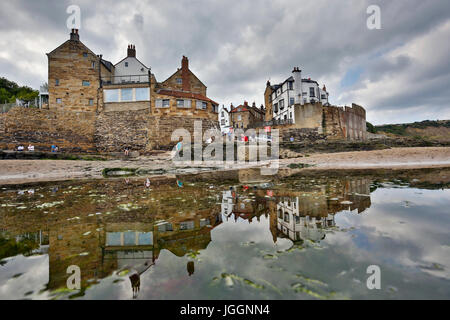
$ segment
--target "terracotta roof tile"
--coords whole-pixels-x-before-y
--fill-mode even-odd
[[[218,103],[207,97],[201,94],[188,92],[177,91],[171,90],[162,89],[158,91],[159,94],[171,96],[179,98],[188,98],[205,101],[210,102],[213,104],[218,105]]]

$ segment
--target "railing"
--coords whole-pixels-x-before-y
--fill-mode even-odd
[[[268,126],[288,125],[294,124],[293,123],[293,119],[282,119],[278,120],[274,119],[273,120],[260,122],[254,123],[249,125],[248,128],[260,128]]]
[[[150,76],[148,75],[126,75],[124,76],[106,76],[101,78],[101,82],[102,86],[113,85],[129,84],[144,83],[150,83]]]
[[[16,103],[10,103],[6,104],[0,104],[0,113],[5,113],[9,111],[11,109],[16,106]]]

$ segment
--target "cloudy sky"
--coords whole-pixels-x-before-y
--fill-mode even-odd
[[[153,70],[158,81],[164,80],[180,66],[182,54],[189,57],[191,70],[208,86],[208,96],[222,104],[249,102],[263,103],[263,94],[268,78],[273,83],[280,82],[289,77],[294,66],[301,67],[304,77],[310,77],[327,86],[332,104],[341,105],[357,103],[368,109],[368,121],[377,124],[407,122],[428,119],[450,119],[450,0],[341,0],[276,0],[203,0],[102,1],[82,0],[72,1],[28,0],[2,1],[0,16],[0,75],[19,83],[37,88],[47,79],[47,53],[69,38],[66,21],[69,16],[66,12],[68,6],[74,4],[81,8],[81,41],[97,54],[103,54],[104,58],[116,63],[124,57],[128,43],[135,44],[138,58]],[[373,3],[381,8],[381,30],[368,30],[366,22],[369,16],[365,10]]]

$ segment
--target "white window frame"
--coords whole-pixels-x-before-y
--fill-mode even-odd
[[[181,108],[190,109],[191,107],[191,100],[187,99],[177,99],[177,108]],[[183,101],[183,105],[182,106],[178,103],[181,101]]]
[[[157,99],[155,103],[155,107],[158,108],[169,108],[170,106],[170,99]],[[165,106],[164,103],[164,101],[168,101],[169,103],[169,105]]]

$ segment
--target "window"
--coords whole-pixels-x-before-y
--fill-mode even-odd
[[[180,224],[180,228],[178,229],[183,230],[189,230],[194,229],[195,225],[194,226],[194,221],[187,221],[185,222],[181,222]]]
[[[221,116],[222,118],[226,115],[224,115],[224,111],[221,112]]]
[[[94,70],[95,68],[96,63],[94,62],[92,62],[91,65]]]
[[[133,89],[131,88],[127,88],[125,89],[121,89],[121,101],[124,102],[133,101]]]
[[[206,110],[207,106],[207,103],[206,102],[197,100],[196,104],[196,108],[199,109]]]
[[[278,103],[275,103],[274,106],[274,112],[277,113],[278,113]]]
[[[62,99],[60,98],[56,98],[56,103],[58,104],[62,104]]]
[[[125,67],[128,67],[128,62],[125,62]]]
[[[157,99],[156,102],[156,108],[169,108],[170,106],[170,100],[168,99]]]
[[[94,102],[94,100],[93,99],[89,99],[89,102],[88,102],[90,106],[93,106]]]
[[[149,101],[149,88],[135,88],[135,93],[136,101]]]
[[[292,112],[290,112],[290,117],[292,120]]]
[[[88,57],[88,53],[86,52],[84,52],[83,55],[83,57]]]
[[[287,120],[287,115],[285,114],[284,116],[284,120]]]
[[[313,87],[310,87],[310,97],[315,97],[315,91]]]
[[[321,99],[326,99],[326,95],[324,94],[322,94],[321,97]]]
[[[289,215],[290,214],[286,213],[284,215],[284,220],[286,223],[290,223],[289,222],[290,218],[289,220]]]
[[[108,90],[104,90],[104,101],[108,103],[109,102],[119,102],[119,89],[110,89]]]
[[[290,105],[294,105],[295,103],[295,99],[291,97],[290,100]]]
[[[182,78],[177,78],[176,81],[177,84],[182,84]]]
[[[177,99],[177,107],[180,108],[191,108],[191,100],[189,100]]]
[[[82,82],[82,86],[90,86],[90,81],[84,80]]]
[[[219,110],[218,105],[214,105],[213,103],[212,107],[212,111],[216,113],[218,113],[218,108]]]
[[[283,110],[284,108],[284,99],[281,99],[279,102],[279,106],[280,110]]]
[[[238,115],[238,121],[241,121],[242,119],[241,115]]]
[[[288,82],[288,84],[289,90],[293,90],[293,82]]]
[[[60,84],[60,80],[59,79],[55,79],[55,86],[59,86]]]

